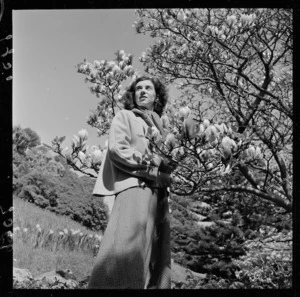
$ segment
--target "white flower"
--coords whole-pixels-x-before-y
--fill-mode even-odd
[[[28,228],[23,228],[23,232],[25,232],[25,234],[28,230]]]
[[[38,229],[40,229],[41,228],[39,224],[37,224],[36,227]]]
[[[73,135],[72,143],[72,147],[73,146],[77,147],[80,141],[79,137],[77,135]]]
[[[210,126],[210,121],[208,119],[204,119],[203,122],[204,129],[208,128],[209,124]]]
[[[73,160],[71,152],[69,150],[65,150],[64,153],[65,158],[69,161],[72,161]]]
[[[63,228],[65,229],[63,230],[65,234],[68,234],[68,229],[67,228]]]
[[[183,106],[185,107],[181,107],[179,110],[179,115],[181,118],[185,118],[186,119],[189,115],[191,111],[189,107],[187,106]]]
[[[84,163],[86,156],[81,150],[78,154],[78,157],[82,163],[83,161]]]
[[[103,154],[101,150],[97,149],[93,150],[95,151],[92,151],[91,155],[92,159],[92,163],[96,165],[96,164],[100,164],[102,160]]]
[[[169,124],[169,119],[167,115],[162,115],[161,119],[162,123],[162,125],[166,130],[168,128]]]
[[[78,133],[80,138],[84,140],[88,139],[88,133],[86,129],[81,129]]]
[[[151,129],[151,135],[154,140],[156,140],[160,135],[160,133],[158,129],[154,126],[152,126]]]

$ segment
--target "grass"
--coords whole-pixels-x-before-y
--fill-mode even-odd
[[[64,216],[58,216],[50,211],[44,210],[30,203],[14,197],[13,201],[14,235],[13,254],[14,262],[13,266],[15,267],[28,269],[34,277],[47,271],[70,269],[79,281],[91,273],[95,258],[98,251],[101,239],[100,234],[92,231]]]

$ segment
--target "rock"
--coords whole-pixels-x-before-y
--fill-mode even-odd
[[[67,270],[59,270],[55,272],[63,277],[63,278],[68,279],[76,280],[76,278],[73,273],[70,269],[65,269]]]
[[[201,228],[205,228],[210,227],[216,224],[213,222],[196,222],[197,225]]]
[[[35,278],[36,281],[42,281],[42,282],[50,285],[51,286],[55,285],[55,284],[59,285],[60,284],[64,286],[65,287],[72,289],[72,288],[76,288],[78,285],[77,281],[76,281],[73,279],[67,279],[60,274],[62,274],[61,271],[55,272],[57,271],[51,271],[42,274],[36,277]],[[60,288],[59,286],[56,288]]]
[[[28,285],[33,279],[32,275],[28,269],[24,269],[18,268],[13,267],[13,286],[14,288],[18,287],[22,287]]]
[[[172,283],[178,284],[185,284],[187,283],[189,278],[192,277],[196,279],[201,279],[206,278],[206,274],[203,274],[195,272],[187,268],[180,265],[181,264],[175,263],[172,259],[171,268],[171,277]]]

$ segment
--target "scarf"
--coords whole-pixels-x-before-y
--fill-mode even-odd
[[[145,109],[146,110],[142,110],[135,108],[131,110],[137,115],[144,119],[144,120],[150,128],[151,127],[155,126],[159,131],[161,135],[164,135],[165,133],[160,119],[157,113],[153,111]]]

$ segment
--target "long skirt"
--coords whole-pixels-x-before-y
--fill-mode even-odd
[[[88,287],[90,289],[167,289],[171,288],[171,263],[170,240],[170,226],[168,202],[168,192],[164,189],[155,189],[135,187],[125,190],[117,195],[107,227],[101,242],[100,249],[93,268]]]

